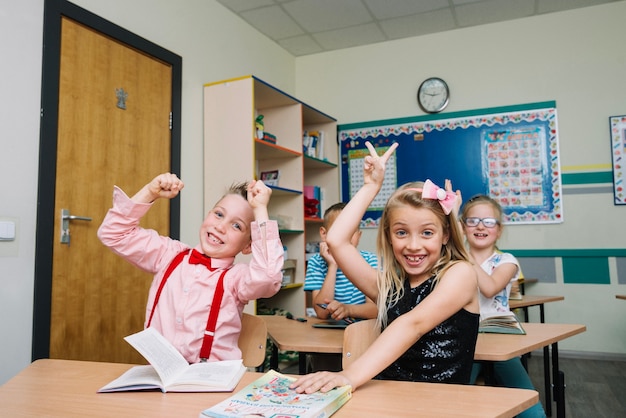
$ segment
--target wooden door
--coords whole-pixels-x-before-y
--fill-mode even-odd
[[[101,244],[95,234],[111,202],[113,184],[118,185],[130,196],[159,173],[170,171],[171,152],[170,115],[172,108],[172,77],[171,66],[63,16],[61,23],[61,53],[59,87],[59,105],[55,197],[55,205],[50,324],[50,358],[121,362],[138,362],[143,360],[122,338],[143,328],[147,292],[152,276],[133,267]],[[165,236],[169,231],[169,202],[159,200],[142,221],[142,225],[155,229]],[[64,208],[72,215],[93,219],[70,221],[70,244],[61,242],[61,213]]]

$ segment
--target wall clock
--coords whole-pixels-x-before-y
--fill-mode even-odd
[[[448,85],[443,79],[436,77],[430,77],[423,81],[420,85],[417,92],[417,100],[419,105],[422,110],[428,113],[436,113],[440,112],[446,108],[449,102],[450,95]]]

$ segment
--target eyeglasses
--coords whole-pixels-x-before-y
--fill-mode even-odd
[[[468,217],[470,218],[465,218],[464,221],[465,225],[472,227],[477,227],[481,221],[483,223],[484,227],[488,228],[492,228],[499,224],[498,220],[494,218],[488,218]]]

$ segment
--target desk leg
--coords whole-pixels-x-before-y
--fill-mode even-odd
[[[303,352],[299,352],[299,374],[302,375],[306,374],[307,353]]]
[[[524,313],[524,322],[529,322],[529,318],[528,307],[523,307],[522,310]]]
[[[556,403],[557,418],[565,418],[565,394],[564,373],[559,370],[558,353],[558,344],[553,342],[552,349],[552,367],[554,387],[554,399]]]
[[[551,416],[552,412],[551,386],[550,377],[550,370],[549,347],[545,346],[543,349],[544,375],[545,397],[545,409],[547,416]],[[545,324],[544,304],[539,304],[540,312],[540,322]],[[554,381],[556,385],[556,377]]]
[[[550,373],[550,357],[549,346],[543,347],[544,379],[545,403],[545,411],[547,416],[552,416],[552,403],[551,390],[552,392]]]
[[[278,371],[278,348],[275,343],[272,342],[272,350],[270,358],[270,369]]]

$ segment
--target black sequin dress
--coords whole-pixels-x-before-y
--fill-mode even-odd
[[[469,384],[479,325],[479,315],[462,309],[424,335],[397,360],[379,374],[375,379],[444,383],[456,383]],[[431,293],[434,276],[415,288],[411,288],[408,279],[404,283],[404,294],[401,300],[387,311],[389,323],[419,304]]]

